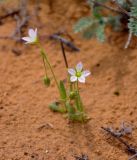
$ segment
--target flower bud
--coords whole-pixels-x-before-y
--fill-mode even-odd
[[[75,99],[76,93],[73,91],[71,91],[69,95],[70,100],[71,99]]]
[[[43,79],[44,83],[47,87],[50,86],[50,77],[49,79],[46,75]]]

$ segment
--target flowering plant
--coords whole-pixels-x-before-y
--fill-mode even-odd
[[[28,34],[30,36],[26,37],[23,37],[22,39],[27,42],[26,43],[26,44],[30,44],[37,43],[37,27],[35,30],[31,29],[29,29]]]
[[[80,61],[76,66],[76,69],[68,69],[69,74],[71,75],[70,80],[71,82],[75,82],[78,81],[82,83],[85,83],[85,78],[90,75],[90,71],[87,70],[83,71],[83,65]]]
[[[50,79],[48,75],[50,73],[47,71],[50,71],[52,77],[53,77],[60,95],[60,99],[56,102],[51,103],[49,106],[50,109],[55,112],[66,113],[69,120],[76,121],[84,122],[88,120],[88,118],[84,110],[84,108],[80,94],[79,89],[79,83],[85,83],[86,77],[90,75],[91,74],[90,71],[86,70],[83,70],[83,65],[80,61],[73,70],[73,68],[68,68],[68,64],[65,52],[62,53],[64,54],[63,56],[65,60],[67,63],[66,67],[68,72],[68,80],[69,88],[67,89],[62,80],[58,81],[55,74],[51,64],[44,49],[41,44],[38,37],[37,29],[33,30],[34,29],[29,29],[28,33],[29,37],[25,37],[21,38],[25,41],[26,44],[35,44],[40,48],[40,52],[42,57],[45,70],[44,83],[47,86],[51,85],[50,84]]]

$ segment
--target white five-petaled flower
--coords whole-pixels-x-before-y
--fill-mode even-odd
[[[69,74],[71,75],[70,80],[72,82],[78,81],[82,83],[85,83],[85,78],[91,74],[90,71],[86,70],[83,71],[83,65],[80,61],[76,66],[76,68],[75,69],[69,68],[71,69],[68,69]]]
[[[28,37],[24,37],[22,38],[26,43],[27,44],[31,44],[36,43],[38,39],[37,34],[37,27],[35,30],[31,29],[29,29],[28,34],[29,36]]]

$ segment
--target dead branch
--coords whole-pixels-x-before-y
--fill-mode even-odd
[[[11,11],[8,11],[8,13],[0,17],[0,21],[11,16],[15,19],[16,23],[16,27],[13,33],[9,36],[0,36],[0,39],[12,39],[18,42],[19,41],[21,41],[22,33],[24,32],[24,28],[28,25],[30,17],[29,13],[28,12],[28,5],[29,1],[27,0],[19,0],[19,2],[18,9],[15,9]],[[35,0],[35,6],[34,10],[35,12],[35,16],[37,19],[37,20],[39,19],[38,15],[39,5],[39,0]]]
[[[133,34],[131,33],[133,32],[129,32],[128,38],[124,48],[127,49],[129,46],[131,42]]]
[[[118,2],[117,0],[113,0],[115,3],[117,7],[118,7],[121,12],[121,13],[125,14],[129,17],[134,19],[137,20],[137,17],[130,15],[130,13],[122,7],[121,6]]]
[[[113,0],[114,3],[115,1],[115,3],[118,8],[119,9],[113,8],[107,5],[100,2],[98,2],[94,0],[91,2],[96,6],[100,6],[105,8],[109,10],[117,13],[126,15],[128,17],[133,18],[137,20],[137,17],[133,16],[130,15],[130,13],[120,6],[120,4],[116,1],[118,0]]]
[[[133,19],[137,20],[137,17],[130,15],[130,13],[126,10],[119,4],[117,0],[113,0],[113,1],[117,7],[117,9],[115,8],[113,8],[107,5],[100,2],[98,2],[94,0],[91,2],[94,3],[95,6],[100,6],[105,8],[111,11],[121,14],[125,15],[129,18],[133,18]],[[128,39],[126,43],[124,48],[127,49],[129,46],[131,42],[132,36],[134,34],[130,33],[129,34]],[[131,4],[129,3],[132,3],[128,0],[127,0],[127,3]]]
[[[16,41],[20,41],[22,36],[22,32],[23,26],[24,28],[27,24],[29,19],[29,17],[24,17],[21,21],[20,19],[17,15],[15,18],[16,18],[17,24],[16,28],[14,32],[11,36],[11,38],[15,39]]]
[[[126,14],[129,18],[130,16],[129,12],[128,12],[122,7],[121,6],[118,2],[117,0],[113,0],[113,3],[114,1],[116,5],[121,12],[122,13]]]
[[[83,154],[80,156],[73,156],[77,159],[75,160],[89,160],[88,156]]]
[[[26,0],[21,0],[19,1],[19,5],[18,9],[17,9],[13,11],[7,12],[9,13],[5,15],[0,17],[0,20],[6,18],[10,16],[13,16],[16,21],[16,27],[14,32],[9,36],[0,37],[0,39],[13,39],[17,41],[20,41],[22,36],[22,33],[24,28],[24,26],[25,28],[28,23],[29,18],[28,13],[27,7],[28,3],[28,1]]]
[[[60,41],[68,47],[72,49],[74,51],[80,51],[80,49],[73,44],[73,43],[66,39],[60,36],[58,35],[60,34],[53,34],[48,37],[51,39],[56,40],[60,42]]]
[[[15,15],[19,14],[20,10],[18,9],[14,9],[16,10],[13,10],[9,12],[2,16],[0,16],[0,20],[1,20],[5,19],[9,17],[13,17]]]
[[[110,128],[101,127],[101,128],[115,138],[126,147],[126,150],[132,154],[134,155],[130,158],[128,159],[131,160],[136,157],[137,157],[137,149],[134,147],[130,145],[125,141],[124,141],[122,137],[118,136],[115,131]]]
[[[17,25],[15,30],[11,37],[12,37],[18,41],[19,40],[21,40],[21,38],[23,27],[25,27],[27,24],[29,19],[28,12],[27,8],[28,2],[27,0],[20,0],[19,7],[20,11],[20,15],[19,16],[15,16],[16,22],[17,20]]]
[[[122,14],[121,13],[121,11],[117,9],[111,7],[100,2],[94,1],[94,0],[91,2],[95,5],[93,6],[100,6],[114,12]]]
[[[137,157],[137,154],[133,155],[133,156],[128,159],[131,160],[132,160]]]

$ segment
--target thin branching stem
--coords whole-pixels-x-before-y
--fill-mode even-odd
[[[101,127],[101,128],[107,132],[112,136],[115,138],[124,145],[125,145],[127,151],[135,155],[133,155],[133,156],[129,158],[129,160],[133,160],[136,156],[137,158],[137,149],[133,147],[133,146],[129,144],[125,141],[122,139],[122,137],[117,136],[117,134],[109,128]]]
[[[60,88],[57,80],[55,74],[51,65],[45,52],[43,48],[39,42],[38,44],[41,50],[41,53],[46,62],[48,66],[49,67],[54,79],[58,89],[59,89],[60,92]]]
[[[66,55],[64,46],[62,40],[60,39],[61,48],[64,60],[66,68],[68,69],[68,63]]]
[[[125,48],[126,50],[129,46],[131,42],[133,34],[131,33],[133,32],[129,32],[128,38],[126,44],[125,43]]]
[[[42,56],[43,63],[45,71],[46,76],[48,76],[47,71],[47,69],[44,57]]]
[[[137,17],[130,15],[130,13],[123,8],[121,6],[117,1],[118,0],[114,0],[115,3],[118,8],[119,9],[113,8],[100,2],[98,2],[94,0],[91,2],[95,4],[94,5],[100,6],[105,8],[109,10],[120,14],[124,14],[131,18],[133,18],[137,20]]]
[[[93,5],[100,6],[109,10],[117,13],[121,13],[121,11],[117,9],[111,7],[100,2],[98,2],[94,0],[91,2],[95,4]]]

